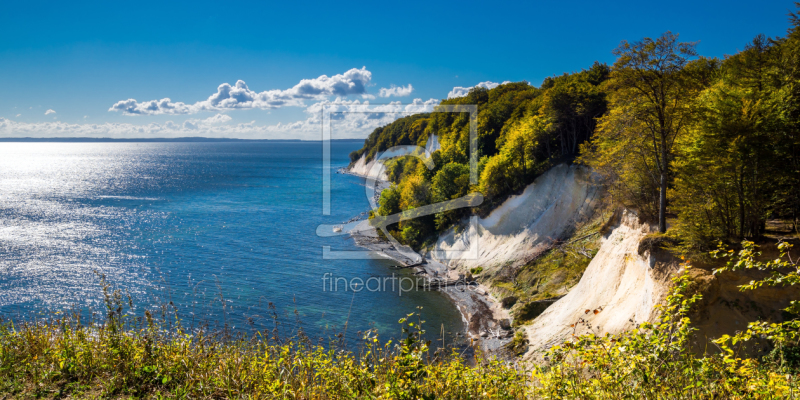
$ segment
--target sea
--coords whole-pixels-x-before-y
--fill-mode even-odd
[[[390,268],[397,262],[371,259],[323,259],[323,245],[335,250],[360,250],[347,236],[321,237],[316,234],[318,225],[342,223],[370,209],[362,178],[335,172],[349,163],[349,153],[363,146],[363,141],[331,141],[330,151],[331,195],[330,215],[323,215],[323,142],[288,141],[165,143],[0,143],[0,317],[6,321],[47,319],[66,311],[104,316],[101,276],[133,304],[130,315],[169,310],[177,314],[184,326],[251,332],[273,329],[278,319],[285,335],[295,335],[300,331],[312,338],[325,339],[344,333],[349,342],[370,329],[377,330],[383,339],[400,336],[399,318],[420,311],[429,332],[451,334],[465,329],[457,308],[440,292],[420,290],[405,291],[389,285],[367,291],[362,284],[372,278],[391,280],[410,275],[411,271]],[[336,288],[326,278],[339,279]]]

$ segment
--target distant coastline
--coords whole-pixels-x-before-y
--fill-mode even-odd
[[[79,137],[65,138],[39,138],[23,137],[21,138],[0,138],[0,142],[48,142],[65,143],[69,142],[82,143],[114,143],[118,142],[122,143],[127,142],[141,143],[146,142],[163,143],[165,142],[170,143],[179,142],[183,143],[206,142],[305,142],[321,142],[321,140],[280,139],[249,139],[227,138],[186,137],[172,138],[83,138]],[[363,142],[365,139],[330,139],[334,142]]]

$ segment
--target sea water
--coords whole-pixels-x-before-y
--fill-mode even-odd
[[[442,293],[425,291],[403,292],[387,285],[379,290],[354,290],[341,284],[333,292],[323,277],[355,282],[411,275],[409,270],[391,270],[392,260],[323,260],[323,245],[335,250],[359,250],[347,236],[319,237],[315,232],[319,224],[339,224],[369,209],[363,178],[334,173],[349,163],[348,154],[362,146],[362,141],[332,141],[331,146],[331,215],[323,216],[322,142],[261,142],[168,143],[0,143],[0,315],[7,319],[35,319],[66,309],[103,311],[103,299],[99,276],[103,274],[113,287],[131,295],[135,304],[134,313],[172,303],[184,325],[199,324],[243,330],[272,328],[276,315],[293,334],[300,327],[311,337],[324,338],[343,331],[346,323],[349,338],[366,329],[377,329],[385,337],[398,336],[398,319],[421,306],[429,331],[460,332],[464,327],[459,313]]]

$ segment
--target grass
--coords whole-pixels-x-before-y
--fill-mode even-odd
[[[412,399],[421,398],[485,398],[512,399],[526,397],[528,375],[510,365],[478,357],[474,365],[452,349],[430,349],[430,342],[424,340],[423,322],[417,313],[400,319],[404,338],[396,343],[381,341],[375,331],[364,332],[357,349],[349,350],[342,334],[336,335],[325,343],[315,342],[301,333],[286,340],[278,336],[277,317],[275,329],[248,335],[200,330],[188,332],[172,312],[155,319],[148,311],[142,316],[131,315],[132,304],[117,291],[112,291],[103,279],[106,317],[102,322],[83,322],[80,314],[74,313],[45,321],[16,324],[10,321],[0,322],[0,398],[270,398],[293,399],[370,398]]]
[[[179,330],[166,335],[153,328],[117,331],[107,326],[80,326],[64,319],[50,323],[15,327],[6,323],[0,330],[0,347],[2,351],[0,392],[18,398],[104,397],[174,398],[371,398],[375,396],[389,398],[413,398],[420,393],[442,395],[449,393],[459,398],[479,398],[485,393],[505,393],[494,398],[521,398],[526,379],[512,367],[492,362],[470,367],[458,355],[428,353],[424,343],[411,341],[396,348],[371,342],[375,337],[365,337],[364,346],[356,353],[345,350],[333,343],[329,346],[314,345],[302,338],[284,341],[261,337],[225,339],[202,333],[190,335]]]

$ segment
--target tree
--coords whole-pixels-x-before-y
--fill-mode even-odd
[[[378,213],[383,216],[390,216],[400,212],[401,193],[396,185],[383,190],[380,195]]]
[[[602,68],[596,63],[592,70],[583,73],[557,79],[552,87],[545,95],[545,113],[550,116],[554,123],[553,131],[558,140],[562,155],[577,154],[578,146],[590,137],[595,128],[596,118],[606,111],[605,93],[587,79],[580,78],[589,78],[593,80],[602,79]]]
[[[778,104],[787,104],[777,94],[784,93],[773,78],[778,49],[760,34],[738,54],[726,57],[716,75],[717,80],[701,93],[697,98],[696,121],[691,134],[679,145],[684,149],[681,159],[676,166],[675,194],[674,201],[682,230],[701,246],[720,239],[758,237],[764,232],[767,218],[781,215],[782,203],[791,198],[780,191],[781,183],[790,182],[792,176],[796,176],[783,154],[789,141],[785,140]]]
[[[436,173],[432,180],[433,202],[442,202],[458,198],[467,194],[469,187],[469,166],[464,164],[454,163],[449,163]]]
[[[625,41],[613,52],[618,58],[614,65],[607,85],[611,92],[609,98],[610,112],[600,119],[598,129],[591,147],[586,149],[591,154],[583,159],[590,164],[611,164],[595,151],[604,147],[631,148],[636,151],[632,153],[617,153],[625,156],[638,158],[658,187],[657,213],[660,232],[666,232],[667,189],[669,182],[676,139],[686,131],[692,118],[692,101],[698,89],[689,75],[683,69],[696,54],[695,43],[678,42],[678,35],[667,32],[656,39],[647,38],[631,43]]]
[[[414,175],[405,180],[400,187],[400,209],[405,210],[422,206],[429,204],[430,184],[421,177],[416,175]]]

